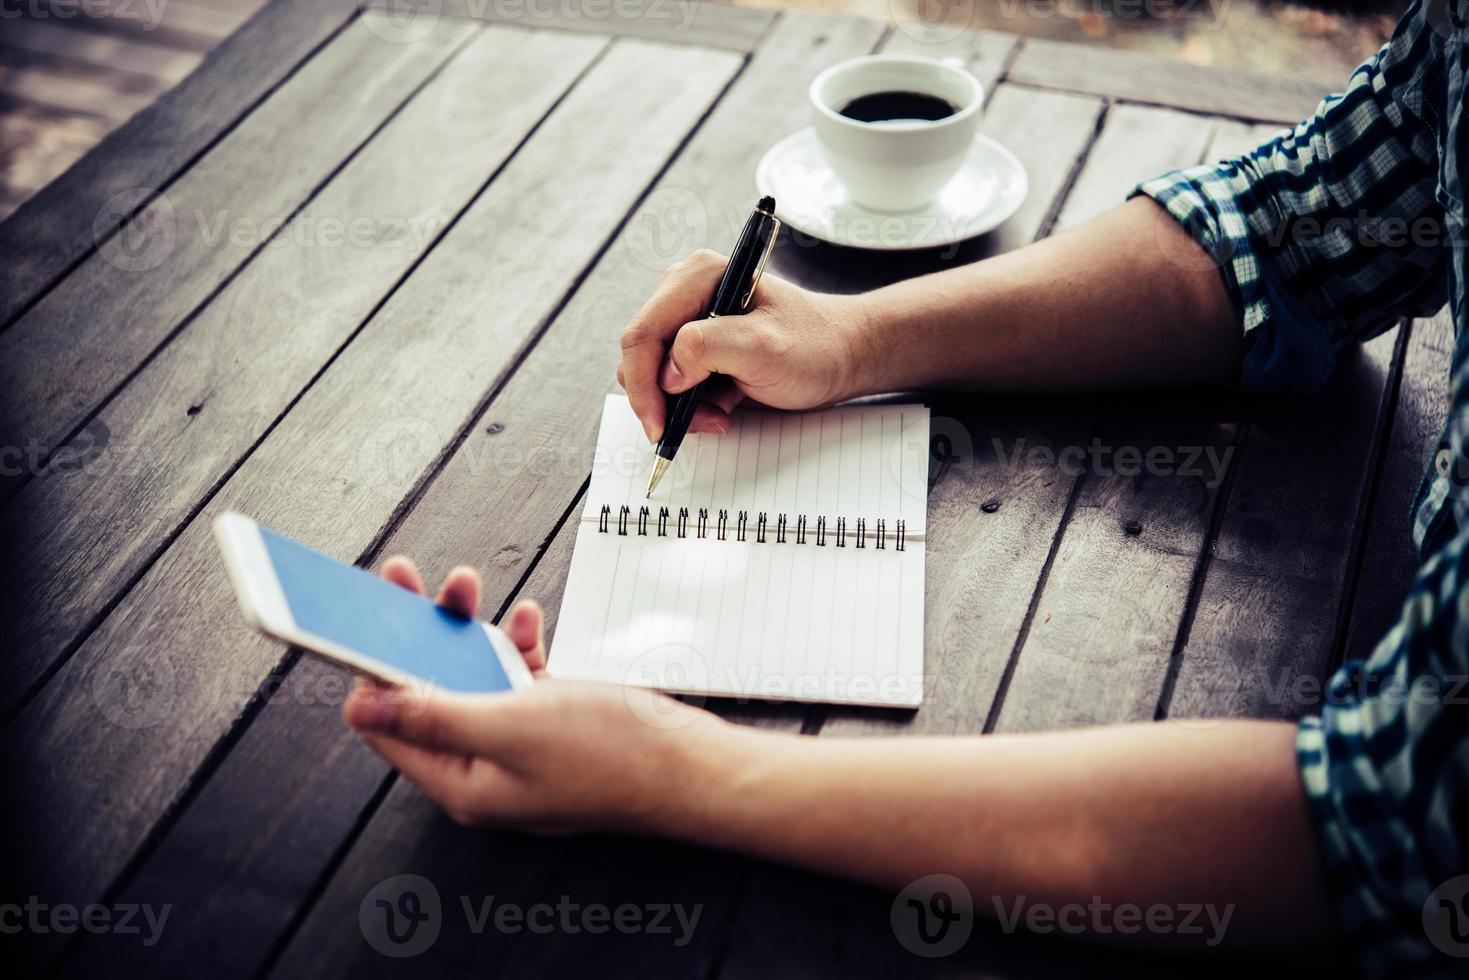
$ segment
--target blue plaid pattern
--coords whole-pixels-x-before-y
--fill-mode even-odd
[[[1356,70],[1344,92],[1324,100],[1313,118],[1237,159],[1172,172],[1138,187],[1182,223],[1217,262],[1247,334],[1240,382],[1255,388],[1311,390],[1328,380],[1341,346],[1373,337],[1406,316],[1428,316],[1449,304],[1457,336],[1451,367],[1451,406],[1434,462],[1425,475],[1414,511],[1414,534],[1424,561],[1399,620],[1366,661],[1345,664],[1331,679],[1322,714],[1299,723],[1298,759],[1343,937],[1369,976],[1469,975],[1469,940],[1469,526],[1469,310],[1466,306],[1465,175],[1469,137],[1462,120],[1469,69],[1469,0],[1417,0],[1379,53]]]

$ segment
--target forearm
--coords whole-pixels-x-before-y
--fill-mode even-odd
[[[683,779],[661,832],[895,888],[932,873],[950,873],[967,882],[980,915],[1012,909],[1015,898],[1055,908],[1099,899],[1110,906],[1209,903],[1221,912],[1232,905],[1225,943],[1237,948],[1314,948],[1322,945],[1329,929],[1317,855],[1295,764],[1293,725],[1233,720],[1202,731],[1164,724],[1033,735],[948,739],[855,739],[793,738],[731,728],[706,741],[694,774]],[[1174,935],[1179,942],[1202,944],[1198,936]]]
[[[862,296],[864,312],[854,338],[854,394],[937,387],[984,390],[1069,390],[1218,383],[1233,378],[1241,357],[1240,325],[1216,266],[1178,224],[1148,198],[1137,198],[1080,226],[1011,253],[883,288]]]

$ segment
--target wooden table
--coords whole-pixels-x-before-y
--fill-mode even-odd
[[[558,606],[604,391],[612,388],[618,333],[665,265],[703,243],[725,248],[752,197],[754,164],[774,139],[805,124],[804,85],[832,61],[881,49],[963,58],[991,90],[983,128],[1022,158],[1032,181],[1025,207],[998,232],[956,250],[890,258],[784,238],[773,262],[780,274],[813,287],[851,291],[1019,246],[1113,206],[1138,178],[1239,150],[1311,110],[1318,93],[1297,82],[993,34],[934,40],[872,21],[638,0],[447,5],[438,18],[385,19],[346,0],[276,0],[157,105],[137,116],[0,228],[0,377],[9,651],[0,691],[15,894],[47,903],[172,906],[161,939],[50,931],[3,938],[61,973],[150,972],[212,976],[390,973],[767,977],[925,972],[1070,975],[1149,972],[1162,964],[981,925],[959,955],[933,963],[905,953],[887,924],[893,895],[674,844],[594,837],[550,840],[458,829],[339,723],[344,674],[254,635],[242,624],[208,529],[213,514],[235,507],[327,551],[372,565],[393,551],[417,555],[431,581],[466,559],[484,568],[490,613],[527,594]],[[1404,324],[1351,359],[1328,392],[1311,400],[1194,392],[1099,398],[936,397],[926,633],[928,700],[916,714],[731,703],[715,707],[740,721],[812,736],[980,733],[1183,716],[1299,716],[1334,663],[1366,652],[1393,616],[1411,571],[1406,508],[1442,411],[1446,322]],[[692,936],[472,931],[460,904],[679,903],[702,910]],[[408,872],[431,879],[444,908],[438,941],[417,958],[390,959],[368,945],[358,919],[383,880]],[[1118,448],[1163,449],[1173,463],[1139,475]],[[1230,461],[1221,480],[1188,458],[1206,450]]]

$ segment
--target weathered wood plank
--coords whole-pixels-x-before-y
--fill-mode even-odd
[[[555,877],[540,892],[541,900],[567,893],[585,902],[617,903],[617,881],[634,878],[655,883],[662,900],[702,908],[704,918],[683,947],[622,937],[522,937],[512,955],[508,972],[559,975],[584,973],[606,958],[623,964],[630,975],[674,975],[707,972],[713,959],[719,956],[732,921],[753,906],[759,914],[760,898],[741,900],[751,868],[759,865],[742,858],[712,856],[699,848],[651,849],[636,841],[621,844],[616,862],[602,855],[606,842],[572,841]],[[1069,159],[1041,161],[1047,154],[1080,153],[1090,137],[1100,105],[1092,99],[1057,98],[1049,93],[1011,93],[1002,85],[986,110],[986,131],[1042,166],[1031,206],[1008,225],[1007,234],[982,244],[990,250],[1033,239],[1070,171]],[[966,259],[944,250],[911,259],[880,276],[825,265],[824,247],[781,249],[776,271],[810,282],[809,258],[822,262],[821,272],[845,278],[845,287],[870,286],[900,274],[913,275]],[[983,487],[984,497],[958,473],[945,472],[930,499],[930,521],[938,508],[968,506],[973,514],[988,518],[978,507],[997,489],[1018,488],[1038,475],[1021,467],[999,486]],[[954,470],[981,465],[977,458],[989,449],[965,445],[981,429],[978,412],[956,420],[941,408],[931,430],[948,435]],[[1034,139],[1029,122],[1038,101],[1057,111],[1042,139]],[[932,542],[927,556],[930,568],[953,550],[968,549],[969,542],[961,534],[948,542]],[[974,585],[974,579],[965,572],[952,576],[956,589]],[[1040,510],[1051,497],[1051,487],[1037,487]],[[1060,498],[1052,516],[1058,520],[1064,505],[1065,488],[1055,488]],[[760,718],[759,705],[745,707],[743,720]],[[865,717],[891,718],[894,713],[866,712]],[[807,717],[818,718],[828,709],[816,708]],[[1021,609],[1032,581],[1024,586]],[[780,726],[792,731],[794,719]],[[1021,105],[1029,100],[1030,115]]]
[[[492,892],[507,901],[528,894],[547,879],[563,854],[564,842],[501,831],[464,830],[448,820],[436,804],[411,783],[398,777],[317,899],[271,972],[278,976],[353,976],[398,972],[411,977],[423,968],[423,958],[388,961],[360,938],[362,897],[392,875],[411,872],[428,878],[452,912],[460,895],[479,897]],[[448,917],[428,956],[436,973],[449,976],[480,977],[501,975],[513,943],[494,933],[476,936],[461,915]],[[521,593],[539,598],[546,612],[547,636],[553,633],[576,534],[570,524],[551,539]],[[462,515],[467,520],[464,546],[447,553],[415,551],[427,581],[439,581],[450,567],[500,545],[503,533],[487,539],[475,532],[472,512]],[[335,714],[310,723],[313,737],[362,756],[377,775],[390,778],[383,762],[366,750]],[[486,616],[511,597],[495,565],[482,567],[487,576]],[[280,751],[273,738],[254,738],[254,728],[241,745],[258,746],[263,759],[276,759]],[[289,803],[290,823],[309,827],[310,807]],[[400,530],[384,552],[417,545]],[[262,730],[274,708],[274,701],[254,727]],[[462,466],[462,452],[449,466]],[[461,515],[454,514],[445,523],[457,522]]]
[[[1228,400],[1191,392],[1117,406],[1117,396],[1109,400],[1119,416],[1103,421],[1099,438],[1076,454],[1075,465],[1086,474],[1003,699],[994,730],[1012,733],[1152,718],[1208,532],[1216,498],[1232,458]]]
[[[1412,539],[1412,506],[1424,468],[1433,460],[1449,405],[1449,365],[1454,343],[1452,320],[1446,309],[1434,318],[1411,323],[1392,420],[1369,513],[1365,515],[1367,530],[1357,569],[1343,660],[1366,659],[1400,614],[1403,603],[1421,562]]]
[[[1040,39],[1027,39],[1006,77],[1011,81],[1216,115],[1292,124],[1311,115],[1332,87],[1306,79],[1241,69],[1200,66],[1169,58],[1090,45],[1083,45]]]
[[[466,21],[412,43],[394,43],[377,36],[362,17],[194,167],[0,337],[0,445],[20,447],[28,459],[49,454],[181,324],[271,238],[272,234],[476,29]]]
[[[150,365],[102,417],[118,447],[169,447],[170,459],[100,479],[81,473],[49,475],[31,484],[0,519],[4,533],[33,538],[25,564],[58,591],[21,604],[22,610],[44,608],[80,626],[99,608],[105,608],[184,521],[430,247],[606,44],[601,38],[489,27],[410,103],[304,212],[283,247],[266,251],[210,305],[188,333]],[[128,901],[173,903],[175,927],[158,947],[144,948],[119,936],[87,937],[68,962],[69,972],[83,974],[130,965],[166,972],[207,971],[220,977],[254,974],[331,852],[261,865],[261,854],[286,855],[295,841],[351,826],[362,801],[331,792],[297,799],[313,816],[304,829],[284,823],[275,797],[253,791],[215,807],[219,784],[211,781],[191,807],[188,818],[128,883]],[[345,690],[345,675],[309,658],[292,671],[278,697],[295,714],[323,709],[336,724],[334,695]],[[269,741],[238,746],[248,772],[279,772],[279,761],[261,768],[250,752],[260,744],[294,758],[313,734],[334,771],[360,761],[316,726],[297,723]],[[224,848],[219,828],[232,822],[272,830]],[[357,234],[336,243],[319,241],[318,232],[335,220],[355,223]],[[269,880],[269,901],[247,901],[230,885],[246,874],[260,896]],[[445,121],[454,125],[454,153],[442,152]],[[74,564],[93,555],[107,556],[89,571]],[[150,513],[133,513],[140,499],[154,502]],[[34,624],[37,636],[54,631],[49,621]]]
[[[724,245],[753,202],[750,175],[774,133],[804,121],[804,107],[777,99],[798,78],[813,76],[828,63],[870,50],[880,32],[871,22],[791,13],[765,38],[748,67],[636,212],[538,345],[520,366],[386,547],[418,555],[430,578],[467,559],[481,565],[491,608],[507,600],[583,484],[595,444],[602,394],[614,386],[618,330],[645,300],[663,266],[704,244]],[[588,896],[601,885],[572,876],[547,886],[545,874],[522,875],[519,861],[505,876],[465,878],[457,835],[443,833],[443,819],[407,784],[395,786],[294,940],[277,972],[285,976],[305,971],[351,974],[371,967],[380,956],[341,926],[356,916],[364,887],[399,869],[413,869],[449,889],[493,890],[506,901],[538,902],[545,890]],[[508,953],[508,937],[470,935],[463,920],[447,922],[435,948],[464,969],[483,971]],[[566,526],[524,587],[555,610],[569,565],[574,526]],[[666,207],[683,206],[691,217],[696,201],[703,236],[669,243]],[[744,719],[795,728],[804,712],[747,706]],[[596,881],[614,880],[613,864],[636,878],[636,844],[617,845],[620,854]],[[513,835],[486,835],[494,849],[560,849],[562,845],[531,842]],[[569,869],[577,866],[590,841],[573,843]],[[634,955],[627,969],[648,964]],[[550,866],[549,854],[531,867]],[[546,954],[540,947],[515,956]]]
[[[1016,35],[994,31],[965,32],[955,37],[931,38],[918,33],[905,31],[900,28],[889,35],[882,45],[883,53],[914,55],[943,60],[957,59],[981,82],[986,103],[994,96],[1000,79],[1011,60],[1019,50],[1020,40]]]
[[[109,137],[42,192],[24,204],[0,226],[0,327],[6,327],[122,222],[104,210],[104,205],[121,193],[141,188],[166,189],[172,180],[293,71],[298,64],[354,14],[357,0],[276,0],[208,56],[206,69],[195,73]]]
[[[1239,156],[1288,130],[1277,124],[1251,124],[1233,120],[1219,120],[1217,127],[1203,158],[1203,162],[1214,162]]]
[[[1046,613],[1031,606],[1036,589],[1051,590],[1058,547],[1064,550],[1079,525],[1068,516],[1080,480],[1094,481],[1060,455],[1068,447],[1088,448],[1097,403],[1091,398],[963,398],[955,395],[935,403],[933,434],[947,436],[957,460],[930,492],[925,629],[925,704],[915,713],[831,708],[819,736],[926,735],[976,734],[986,730],[1016,646],[1034,633]],[[761,867],[756,872],[736,917],[721,977],[756,977],[778,972],[815,976],[832,974],[832,961],[870,975],[896,975],[919,966],[896,942],[887,920],[892,894],[817,876]],[[1171,142],[1176,156],[1087,156],[1074,186],[1057,180],[1051,196],[1065,194],[1064,208],[1094,214],[1119,201],[1128,186],[1154,169],[1196,162],[1204,141],[1194,134]],[[1034,129],[1033,154],[1058,154],[1075,145],[1072,155],[1051,163],[1051,171],[1067,179],[1089,143],[1060,129]],[[1053,93],[1003,84],[991,111],[1013,92],[1015,125],[1032,127]],[[1131,518],[1142,500],[1166,510],[1166,495],[1159,487],[1140,495],[1121,480],[1095,493],[1089,500],[1128,506]],[[1050,966],[1063,976],[1066,950],[1036,943],[1029,969],[1040,975]],[[1103,541],[1089,549],[1094,553],[1119,543],[1104,531],[1114,525],[1121,536],[1125,517],[1100,517]],[[1058,201],[1050,198],[1034,203],[1037,215],[1056,214]],[[1094,102],[1090,119],[1077,119],[1089,138],[1101,105]],[[790,944],[768,936],[810,935],[813,941]],[[995,957],[972,953],[986,962],[969,970],[996,969]],[[1108,167],[1107,180],[1087,176],[1093,167]],[[1073,598],[1079,615],[1093,612],[1080,596]],[[1167,653],[1156,666],[1160,684]],[[1002,723],[1019,725],[1014,711]],[[1102,557],[1116,567],[1116,551]]]
[[[1397,330],[1368,344],[1358,356],[1347,357],[1327,390],[1316,397],[1260,397],[1254,405],[1226,509],[1202,587],[1191,631],[1174,665],[1178,675],[1170,697],[1160,708],[1171,718],[1265,717],[1293,718],[1312,710],[1335,646],[1366,485],[1371,478]]]
[[[197,775],[202,764],[233,741],[231,730],[255,717],[259,688],[282,660],[279,646],[253,633],[240,619],[208,527],[213,515],[231,506],[331,554],[363,554],[392,523],[397,509],[430,476],[607,241],[635,198],[715,98],[739,64],[733,55],[626,40],[612,47],[470,208],[451,233],[390,300],[7,730],[7,747],[48,763],[23,772],[16,790],[29,801],[30,853],[47,855],[43,864],[17,869],[30,892],[85,904],[115,878]],[[572,155],[568,147],[619,143],[641,147],[638,154]],[[291,767],[290,777],[307,778],[318,767]],[[283,774],[256,774],[255,787]]]
[[[1197,447],[1222,458],[1232,432],[1217,423],[1218,406],[1191,413],[1163,407],[1165,395],[1133,402],[1110,399],[1116,413],[1102,421],[1091,444],[1070,448],[1067,466],[1081,478],[1080,489],[1008,680],[993,717],[995,730],[1016,731],[1151,716],[1200,551],[1208,530],[1213,496],[1220,483],[1181,471],[1183,456]],[[1073,225],[1119,204],[1137,181],[1174,167],[1198,163],[1215,129],[1212,121],[1167,110],[1114,105],[1058,217],[1057,227]],[[1156,449],[1168,461],[1153,467],[1147,453]]]
[[[596,33],[600,35],[638,37],[666,42],[747,52],[753,49],[774,16],[774,11],[729,4],[675,0],[560,0],[555,3],[537,3],[532,0],[452,0],[406,5],[390,0],[370,0],[369,8],[391,10],[404,33],[411,36],[433,29],[440,21],[468,18],[520,26]]]
[[[99,612],[111,606],[379,304],[387,297],[600,49],[601,40],[496,28],[473,44],[403,110],[197,318],[185,333],[152,361],[66,450],[74,458],[94,457],[86,465],[53,467],[26,485],[0,514],[0,528],[16,560],[0,571],[0,582],[14,602],[19,641],[5,664],[0,713],[7,714],[79,642]],[[455,152],[445,160],[441,144],[446,123],[454,126]]]
[[[1048,224],[1077,162],[1090,144],[1104,104],[1099,99],[1001,84],[988,102],[980,130],[1013,151],[1029,174],[1028,195],[1015,214],[995,231],[955,246],[911,252],[875,252],[833,247],[798,233],[783,233],[775,252],[777,260],[786,255],[799,255],[799,261],[793,260],[778,267],[782,275],[808,288],[831,292],[858,292],[950,266],[964,264],[1031,243]]]
[[[1069,228],[1121,203],[1136,183],[1178,166],[1197,163],[1204,158],[1215,127],[1212,121],[1202,117],[1159,108],[1129,105],[1112,106],[1073,190],[1057,219],[1056,230]]]

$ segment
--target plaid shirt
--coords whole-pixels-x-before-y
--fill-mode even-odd
[[[1340,347],[1381,333],[1404,316],[1429,316],[1449,303],[1457,337],[1451,368],[1452,401],[1437,455],[1425,474],[1414,512],[1414,534],[1424,560],[1399,619],[1366,662],[1348,663],[1331,678],[1322,714],[1299,723],[1298,760],[1341,932],[1369,976],[1469,975],[1469,949],[1469,624],[1469,311],[1466,307],[1465,176],[1469,137],[1462,120],[1469,66],[1469,0],[1417,0],[1379,53],[1356,70],[1344,93],[1323,100],[1314,118],[1238,159],[1172,172],[1138,187],[1183,224],[1218,263],[1247,333],[1241,381],[1256,388],[1313,389],[1330,377]]]

